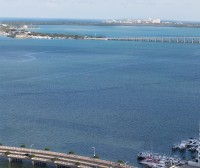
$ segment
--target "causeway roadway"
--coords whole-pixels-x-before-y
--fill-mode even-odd
[[[127,37],[122,38],[118,37],[120,38],[115,37],[117,38],[107,37],[109,38],[105,37],[99,37],[93,38],[87,37],[83,39],[85,40],[100,40],[117,41],[127,41],[144,42],[152,42],[169,43],[174,43],[191,44],[200,44],[200,36],[192,37],[194,36],[172,36],[170,37],[129,37],[125,38]]]
[[[9,160],[9,162],[18,162],[20,163],[29,161],[33,165],[42,166],[46,166],[50,165],[59,168],[79,167],[86,168],[134,168],[133,166],[127,165],[105,160],[92,158],[88,157],[70,154],[56,152],[41,150],[32,149],[15,147],[4,146],[0,146],[0,157],[5,158]],[[35,157],[30,157],[30,156],[34,156]]]

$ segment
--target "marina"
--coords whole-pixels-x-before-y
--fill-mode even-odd
[[[192,168],[190,167],[195,167],[199,168],[200,166],[200,126],[199,128],[199,141],[198,139],[190,138],[186,140],[183,140],[179,143],[172,146],[172,152],[174,152],[178,151],[182,153],[182,152],[186,152],[186,149],[188,152],[195,153],[192,158],[184,158],[186,157],[181,158],[174,155],[175,156],[158,155],[160,154],[149,152],[142,152],[138,154],[137,158],[140,164],[151,168],[164,168],[179,167],[186,166]]]

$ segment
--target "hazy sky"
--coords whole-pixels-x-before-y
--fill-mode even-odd
[[[177,20],[200,21],[200,0],[0,0],[0,17],[16,17],[51,18],[73,18],[96,19],[105,19],[120,18],[118,19],[127,18],[155,18]]]

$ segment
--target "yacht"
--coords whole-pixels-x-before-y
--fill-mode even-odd
[[[150,152],[140,152],[137,157],[138,160],[150,159],[153,158],[153,154]]]
[[[187,146],[187,141],[181,141],[180,145],[179,146],[179,150],[185,150]]]

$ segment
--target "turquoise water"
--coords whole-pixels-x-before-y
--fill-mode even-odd
[[[70,25],[72,26],[66,25],[59,26],[53,25],[49,26],[45,25],[41,25],[38,29],[34,29],[31,31],[35,31],[43,33],[55,33],[70,34],[75,35],[73,34],[84,35],[98,36],[113,37],[142,37],[140,36],[146,37],[159,36],[157,37],[164,36],[162,37],[168,36],[166,37],[173,36],[171,37],[182,36],[199,36],[200,34],[200,29],[198,28],[187,28],[167,27],[154,27],[148,26],[150,27],[142,26],[82,26]]]
[[[173,44],[109,41],[53,40],[23,40],[11,39],[0,37],[0,142],[9,146],[20,146],[23,142],[29,147],[32,143],[34,148],[41,149],[47,147],[55,151],[66,152],[73,150],[79,155],[93,156],[92,146],[96,146],[96,151],[100,158],[115,161],[121,159],[135,165],[137,164],[136,157],[137,153],[142,150],[152,150],[156,152],[171,155],[171,144],[185,138],[198,137],[198,124],[200,117],[200,45],[194,44]],[[175,30],[179,33],[183,31],[190,34],[189,29],[169,28],[168,32],[171,36]],[[131,27],[121,27],[132,35]],[[152,27],[147,27],[145,33],[151,32]],[[133,27],[143,35],[141,28]],[[196,29],[194,36],[198,35],[200,29]],[[78,33],[85,33],[81,26]],[[2,168],[7,167],[6,163],[1,163]],[[158,28],[165,32],[167,28]],[[108,32],[118,28],[113,27]],[[52,27],[47,31],[52,31]]]

